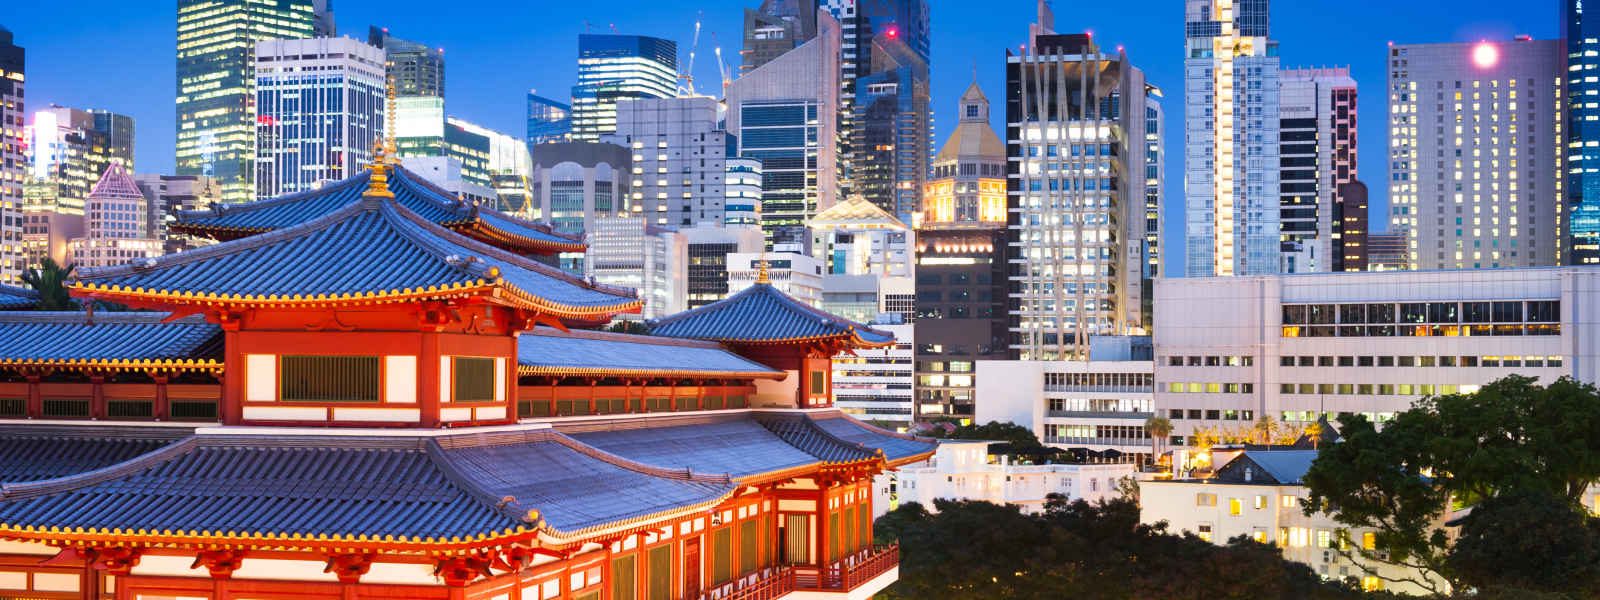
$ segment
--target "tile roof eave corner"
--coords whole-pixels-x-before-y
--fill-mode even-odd
[[[110,481],[149,467],[178,458],[191,452],[199,446],[199,436],[189,435],[162,447],[122,462],[85,472],[52,479],[18,483],[0,483],[0,500],[11,501],[70,491]]]
[[[507,503],[477,485],[460,470],[449,458],[437,438],[430,438],[423,442],[424,452],[432,464],[455,486],[485,508],[514,523],[542,528],[542,523],[528,520],[528,512],[517,513],[511,506],[517,502]]]

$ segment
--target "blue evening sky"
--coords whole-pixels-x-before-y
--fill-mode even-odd
[[[575,75],[576,36],[584,31],[644,34],[676,39],[685,62],[695,19],[704,19],[696,70],[700,90],[715,89],[718,76],[712,49],[719,44],[736,73],[744,7],[756,7],[760,0],[642,0],[497,2],[484,0],[334,0],[340,33],[364,39],[369,24],[389,26],[395,35],[444,47],[447,61],[447,112],[521,137],[524,130],[524,96],[531,87],[555,98],[566,98]],[[53,104],[106,109],[135,116],[137,132],[136,166],[140,172],[170,172],[174,161],[175,3],[171,0],[20,0],[0,3],[0,21],[27,50],[27,99],[31,109]],[[1285,66],[1350,66],[1361,87],[1359,169],[1372,190],[1374,223],[1385,223],[1385,43],[1407,43],[1506,39],[1521,33],[1545,39],[1559,35],[1559,1],[1423,0],[1276,0],[1272,10],[1272,26]],[[1168,93],[1167,248],[1181,247],[1183,2],[1179,0],[1119,0],[1114,2],[1056,1],[1058,31],[1090,30],[1105,47],[1125,46],[1135,64]],[[1034,15],[1034,0],[930,0],[932,14],[933,78],[937,149],[953,127],[954,101],[969,83],[975,66],[981,86],[996,105],[996,130],[1002,132],[1004,51],[1022,44]]]

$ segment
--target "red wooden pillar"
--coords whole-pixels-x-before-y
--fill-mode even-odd
[[[592,415],[597,414],[596,395],[597,391],[596,389],[598,381],[599,380],[591,378],[588,400],[588,409],[586,414]]]
[[[435,428],[440,426],[442,403],[444,399],[440,397],[442,383],[440,341],[438,332],[424,331],[420,334],[421,342],[417,372],[418,399],[420,410],[420,423],[422,427]]]
[[[153,419],[159,421],[164,421],[169,419],[170,411],[170,406],[168,384],[170,377],[165,374],[154,374],[152,377],[155,382],[156,389],[152,414]]]
[[[222,384],[222,392],[218,414],[222,423],[226,425],[239,425],[242,420],[242,404],[244,400],[244,383],[247,376],[243,352],[239,345],[238,321],[223,322],[224,332],[224,371],[218,375]]]
[[[43,409],[42,404],[42,397],[40,385],[41,376],[35,372],[25,375],[28,386],[28,393],[25,412],[28,417],[33,418],[37,418],[42,416]]]
[[[89,415],[91,419],[100,420],[107,418],[108,411],[104,389],[105,375],[101,374],[90,375],[91,389],[91,397]]]

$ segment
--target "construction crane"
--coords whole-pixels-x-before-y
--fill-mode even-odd
[[[718,65],[724,97],[728,88],[732,82],[731,70],[727,63],[723,57],[721,45],[717,43],[716,37],[716,33],[712,31],[712,39],[714,46],[714,52]]]
[[[694,26],[694,31],[688,55],[687,70],[678,77],[685,82],[678,89],[680,95],[695,96],[696,92],[694,84],[694,70],[703,17],[703,10],[697,16]]]

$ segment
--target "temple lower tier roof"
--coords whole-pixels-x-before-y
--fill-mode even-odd
[[[91,313],[83,312],[0,312],[0,366],[76,367],[81,368],[221,368],[222,336],[220,328],[197,317],[188,317],[169,321],[170,314],[157,312],[103,312]]]
[[[519,371],[520,375],[566,375],[722,378],[752,378],[783,379],[786,374],[742,357],[715,343],[635,335],[582,331],[563,332],[542,326],[518,337]]]
[[[512,251],[540,254],[583,251],[586,247],[580,239],[553,231],[549,226],[511,216],[489,208],[475,206],[427,182],[421,177],[398,166],[392,166],[387,185],[397,202],[429,221]],[[225,241],[291,227],[314,220],[358,201],[367,187],[371,174],[365,171],[355,176],[317,189],[244,204],[217,204],[208,209],[181,212],[170,228],[176,232],[203,236]]]
[[[5,285],[0,285],[0,310],[24,310],[33,308],[38,304],[40,296],[37,291],[27,288]]]
[[[784,293],[767,283],[757,283],[721,301],[663,318],[652,324],[651,335],[666,337],[708,340],[734,344],[803,343],[807,342],[837,340],[854,347],[880,347],[894,344],[893,335],[815,308]]]

